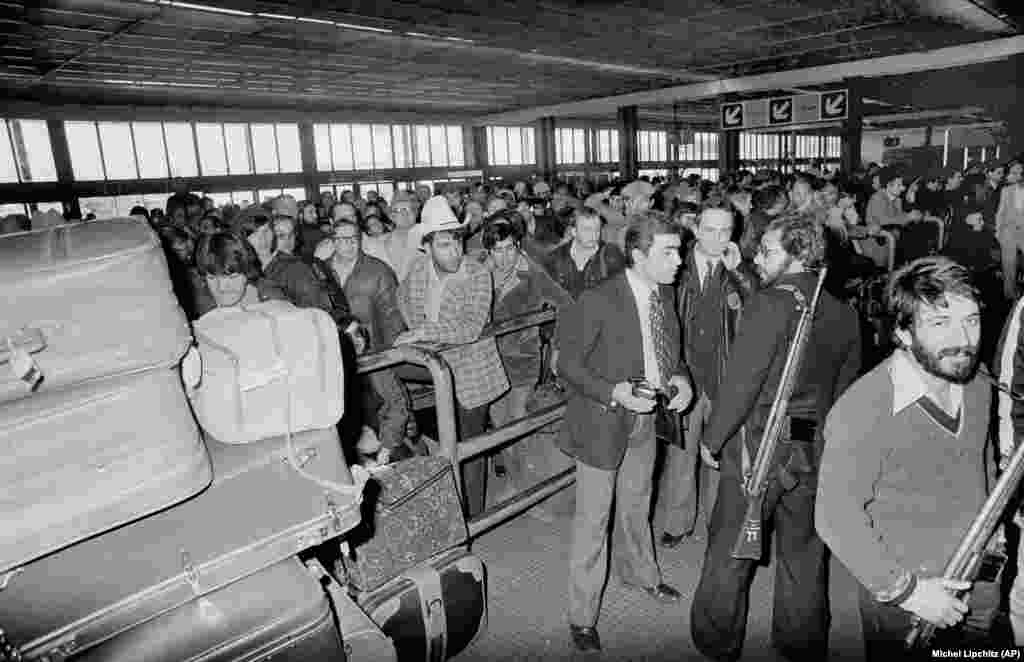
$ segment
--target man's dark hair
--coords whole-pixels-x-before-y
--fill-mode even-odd
[[[492,249],[497,243],[511,237],[514,244],[518,246],[525,235],[525,219],[517,212],[513,210],[504,210],[493,215],[484,222],[481,239],[483,246],[488,250]]]
[[[246,240],[231,232],[219,232],[214,234],[201,237],[196,248],[195,259],[197,268],[202,275],[224,276],[242,273],[250,283],[256,283],[262,276],[262,269],[259,258],[254,249]]]
[[[756,190],[753,194],[751,200],[752,208],[764,212],[772,208],[778,204],[788,204],[788,197],[784,188],[776,185],[770,185]]]
[[[150,217],[149,213],[145,207],[141,206],[134,206],[131,210],[129,215],[134,216],[138,215],[143,216],[148,220]]]
[[[802,261],[805,267],[814,268],[822,264],[824,260],[825,246],[825,238],[822,224],[809,214],[791,214],[783,215],[772,220],[765,229],[764,234],[780,229],[780,244],[787,253],[794,258]]]
[[[634,215],[626,232],[624,241],[625,263],[627,267],[634,267],[632,252],[635,248],[647,256],[654,239],[657,234],[679,235],[679,230],[670,220],[668,216],[663,212],[655,210],[648,210],[642,213]]]
[[[605,219],[596,209],[586,206],[569,208],[569,211],[565,212],[564,227],[575,227],[580,218],[596,218],[600,220],[602,227],[605,223]]]
[[[946,294],[954,294],[977,301],[979,293],[972,281],[968,270],[956,262],[946,257],[930,256],[915,260],[901,267],[892,274],[886,287],[885,296],[889,314],[897,329],[908,330],[912,328],[916,314],[921,304],[946,307]]]
[[[905,172],[900,168],[891,166],[882,169],[878,172],[879,182],[882,189],[886,188],[891,181],[905,177]]]

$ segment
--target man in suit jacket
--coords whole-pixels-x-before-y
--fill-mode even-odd
[[[689,414],[685,437],[667,445],[664,465],[659,481],[654,523],[656,531],[662,531],[660,544],[671,549],[693,536],[701,504],[709,520],[717,476],[717,463],[700,450],[704,428],[710,416],[737,326],[743,302],[751,296],[756,278],[742,261],[739,247],[730,241],[734,224],[734,215],[728,209],[708,208],[701,213],[696,229],[696,241],[686,255],[685,268],[678,285],[679,311],[683,341],[683,355],[693,380],[695,404]]]
[[[1002,257],[1004,293],[1007,300],[1012,301],[1018,297],[1017,279],[1019,268],[1019,254],[1024,248],[1024,164],[1015,160],[1008,165],[1007,183],[1002,189],[996,215],[997,237],[1001,247]]]
[[[731,551],[744,522],[747,501],[741,483],[756,454],[769,411],[778,391],[782,372],[802,306],[810,305],[818,277],[810,270],[824,259],[823,227],[812,216],[788,215],[774,219],[763,234],[756,261],[763,288],[752,298],[744,313],[716,399],[723,405],[713,409],[704,440],[712,456],[721,458],[721,473],[701,577],[691,609],[691,632],[695,645],[710,660],[733,662],[740,657],[746,630],[750,588],[758,561],[732,558]],[[856,377],[860,362],[859,327],[854,309],[822,291],[787,410],[784,427],[765,498],[764,517],[770,522],[765,531],[775,530],[776,575],[772,633],[774,646],[789,660],[827,660],[829,609],[826,549],[814,529],[814,508],[824,417],[835,400]],[[735,434],[745,425],[746,435]]]
[[[576,505],[570,561],[570,632],[576,648],[583,651],[601,649],[596,625],[608,564],[608,529],[613,500],[617,503],[611,552],[616,573],[622,583],[643,590],[659,601],[675,602],[681,595],[663,582],[654,554],[649,518],[655,453],[654,400],[634,396],[630,378],[641,378],[666,392],[673,386],[679,389],[667,407],[678,412],[688,405],[693,395],[680,352],[678,321],[673,313],[673,284],[680,262],[680,236],[663,213],[648,211],[634,218],[625,237],[627,269],[585,293],[566,310],[558,324],[559,372],[570,390],[558,446],[576,459]]]
[[[509,382],[493,337],[479,338],[490,319],[493,290],[491,273],[477,261],[464,259],[462,244],[463,224],[458,222],[443,195],[428,200],[423,210],[422,241],[426,254],[414,259],[397,292],[398,305],[409,329],[395,339],[394,344],[421,342],[457,345],[440,353],[452,370],[459,420],[459,439],[466,440],[484,431],[487,418],[487,406],[509,389]],[[467,515],[471,517],[483,512],[486,493],[486,454],[465,462],[463,468]]]

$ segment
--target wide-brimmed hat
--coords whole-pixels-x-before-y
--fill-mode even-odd
[[[464,224],[459,222],[444,196],[434,196],[425,202],[422,210],[420,223],[413,227],[421,242],[429,235],[435,232],[448,231],[457,231],[464,228]]]

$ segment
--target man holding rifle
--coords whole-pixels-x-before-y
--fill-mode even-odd
[[[747,533],[748,497],[744,485],[765,435],[765,426],[773,410],[781,416],[782,430],[769,465],[760,522],[773,524],[777,565],[773,614],[773,643],[785,658],[796,661],[827,659],[829,613],[826,551],[812,524],[823,418],[835,399],[856,376],[860,361],[860,342],[855,311],[817,288],[819,276],[811,270],[822,263],[824,243],[821,225],[809,216],[789,215],[772,220],[762,237],[755,262],[764,285],[744,311],[718,396],[721,406],[714,408],[706,432],[706,444],[712,456],[720,457],[721,473],[716,505],[712,513],[707,550],[691,613],[691,633],[696,647],[710,659],[729,662],[739,659],[746,631],[750,587],[759,560],[734,557],[739,536]],[[803,311],[813,305],[816,289],[820,294],[800,357],[790,350]],[[780,412],[780,384],[787,362],[796,365],[788,404]]]
[[[986,444],[991,393],[989,385],[976,377],[980,327],[977,293],[965,268],[945,258],[929,257],[911,262],[892,274],[887,290],[888,307],[896,325],[897,351],[855,383],[837,402],[827,417],[815,521],[820,536],[860,583],[860,610],[868,660],[908,659],[904,644],[916,617],[945,629],[962,621],[968,605],[953,594],[970,588],[970,582],[943,578],[943,569],[986,500]],[[940,631],[936,646],[964,644],[959,632]]]

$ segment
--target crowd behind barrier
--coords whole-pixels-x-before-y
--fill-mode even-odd
[[[563,400],[537,397],[554,391],[559,315],[588,291],[627,268],[626,231],[632,219],[651,210],[661,211],[682,238],[680,254],[686,257],[706,210],[723,210],[733,219],[729,240],[737,265],[751,268],[772,220],[795,215],[810,219],[824,232],[829,294],[860,312],[866,372],[891,350],[892,322],[882,312],[880,283],[896,268],[921,256],[946,254],[970,271],[983,302],[982,361],[992,365],[998,332],[1020,290],[1018,253],[1024,242],[1024,162],[1017,159],[1004,163],[973,164],[965,170],[913,173],[874,164],[855,174],[815,169],[790,175],[768,170],[733,172],[712,183],[694,174],[598,184],[586,179],[479,183],[397,191],[388,202],[371,190],[364,199],[349,191],[302,202],[285,195],[243,209],[190,194],[173,194],[164,210],[136,207],[131,215],[150,223],[163,241],[175,291],[191,322],[217,307],[273,299],[325,310],[337,325],[348,375],[346,413],[338,427],[350,461],[371,466],[438,451],[453,463],[472,537],[523,511],[550,522],[559,512],[557,494],[575,482],[575,469],[554,446],[550,432],[559,426],[566,409]],[[51,226],[62,221],[51,213],[34,219],[5,217],[3,233]],[[433,389],[433,419],[417,418],[410,387]],[[506,474],[513,488],[495,503],[488,501],[487,478]]]

